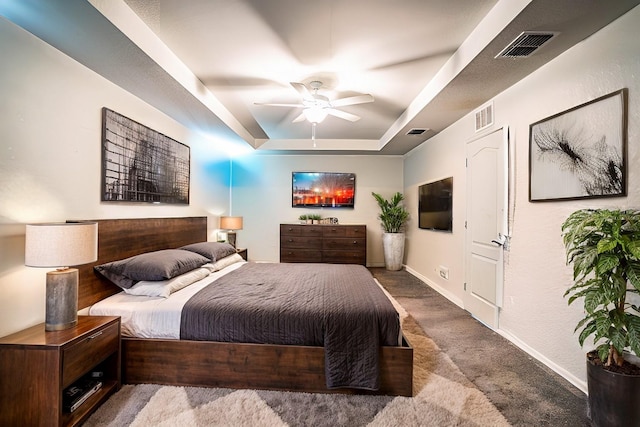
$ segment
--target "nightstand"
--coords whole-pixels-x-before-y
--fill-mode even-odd
[[[236,253],[237,253],[246,261],[248,260],[247,255],[247,249],[245,248],[236,248]]]
[[[78,316],[78,323],[75,327],[64,330],[45,332],[44,323],[1,338],[0,339],[0,425],[28,425],[73,426],[85,421],[91,413],[113,393],[120,388],[120,317],[96,316]],[[63,391],[78,380],[93,372],[101,372],[102,387],[73,412],[69,413],[63,409]]]

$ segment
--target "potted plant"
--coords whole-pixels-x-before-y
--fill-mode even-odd
[[[640,395],[640,351],[640,286],[640,211],[632,210],[583,209],[572,213],[562,225],[563,239],[567,255],[567,263],[573,265],[574,284],[565,292],[569,305],[579,299],[583,302],[585,315],[575,328],[580,331],[578,339],[581,347],[588,337],[593,337],[593,343],[598,347],[587,354],[587,373],[590,415],[594,425],[603,427],[640,425],[640,405],[638,399]]]
[[[373,197],[375,198],[380,208],[379,218],[384,231],[383,238],[383,247],[385,262],[385,266],[387,270],[401,270],[403,261],[405,237],[403,232],[405,224],[409,216],[408,212],[401,203],[405,199],[401,192],[396,192],[389,200],[385,199],[379,194],[372,192]]]
[[[319,224],[322,219],[322,216],[319,214],[313,214],[309,216],[313,221],[314,224]]]
[[[299,216],[299,221],[303,224],[307,222],[308,216],[307,214],[303,214]]]

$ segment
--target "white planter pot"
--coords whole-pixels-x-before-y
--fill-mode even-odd
[[[385,266],[387,270],[396,271],[402,269],[404,252],[405,237],[405,233],[383,233],[382,239],[383,241],[383,247],[385,262]]]

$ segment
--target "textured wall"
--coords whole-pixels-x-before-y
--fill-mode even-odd
[[[505,276],[504,305],[500,319],[500,331],[514,342],[580,387],[585,389],[584,349],[580,348],[573,330],[581,315],[579,304],[568,308],[563,294],[571,282],[571,269],[565,265],[565,256],[560,233],[560,225],[572,211],[585,207],[640,207],[640,117],[637,113],[640,106],[640,83],[637,78],[640,68],[640,50],[639,35],[640,9],[638,7],[496,97],[494,103],[496,118],[494,128],[509,125],[513,160],[509,209],[512,238],[510,250],[505,254]],[[528,201],[529,124],[624,87],[629,88],[628,161],[628,197],[575,201],[532,203]],[[454,175],[454,234],[447,235],[412,228],[407,263],[411,269],[453,300],[461,304],[463,299],[464,267],[464,144],[474,138],[472,117],[467,116],[408,155],[405,162],[405,191],[413,202],[412,210],[417,210],[417,185],[445,176]],[[440,263],[450,267],[450,279],[446,281],[437,276],[435,269]]]
[[[228,208],[228,156],[216,146],[216,142],[190,132],[166,116],[8,21],[0,18],[0,49],[3,57],[0,73],[2,92],[0,99],[0,128],[3,132],[0,147],[0,337],[44,320],[45,269],[24,267],[24,236],[26,223],[63,221],[69,219],[82,219],[209,215],[216,219]],[[190,146],[192,159],[190,206],[167,205],[100,203],[101,145],[101,109],[104,105]]]

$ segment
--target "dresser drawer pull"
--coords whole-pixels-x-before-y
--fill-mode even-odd
[[[99,331],[95,333],[87,338],[88,340],[92,340],[98,337],[103,334],[103,331]]]

